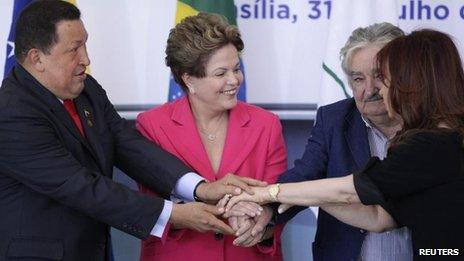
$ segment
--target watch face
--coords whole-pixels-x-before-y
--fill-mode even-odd
[[[274,197],[277,192],[277,187],[276,186],[272,186],[270,189],[271,194],[272,194]]]
[[[279,191],[279,189],[278,185],[274,185],[270,187],[269,190],[270,195],[271,195],[275,200]]]

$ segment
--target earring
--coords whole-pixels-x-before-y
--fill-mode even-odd
[[[190,93],[190,94],[194,94],[195,92],[194,88],[193,87],[189,87],[188,89]]]

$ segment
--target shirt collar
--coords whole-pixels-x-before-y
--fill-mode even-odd
[[[371,128],[375,128],[373,124],[372,124],[370,120],[363,115],[361,113],[361,117],[366,126],[366,127]]]
[[[363,121],[368,129],[381,137],[386,140],[389,140],[379,129],[375,127],[375,126],[368,118],[361,114],[361,117]]]

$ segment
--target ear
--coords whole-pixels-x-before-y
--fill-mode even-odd
[[[188,74],[189,73],[184,73],[181,77],[186,86],[190,89],[194,86],[194,77]]]
[[[39,49],[33,48],[27,52],[27,55],[24,62],[28,64],[29,65],[37,71],[39,72],[43,72],[45,69],[45,67],[43,61],[45,54],[41,51]]]

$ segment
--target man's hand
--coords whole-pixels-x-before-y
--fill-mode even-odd
[[[250,247],[260,242],[264,232],[264,230],[254,235],[251,234],[253,228],[256,224],[254,220],[246,216],[242,217],[237,217],[239,229],[237,230],[235,235],[238,237],[232,242],[236,246],[246,247]]]
[[[232,228],[220,220],[215,217],[224,213],[224,209],[220,209],[215,206],[213,206],[198,202],[190,202],[192,203],[180,204],[173,204],[173,207],[169,222],[176,228],[187,228],[195,230],[201,232],[213,231],[218,232],[224,234],[234,234],[235,232]]]
[[[255,222],[255,226],[253,227],[251,233],[253,237],[259,233],[264,232],[265,229],[271,220],[273,216],[273,211],[271,207],[267,206],[263,206],[263,211],[261,215],[254,218]]]
[[[229,217],[228,220],[229,224],[235,232],[235,233],[237,232],[239,228],[238,221],[238,217],[236,216],[231,216],[233,217]]]
[[[251,233],[251,230],[255,223],[254,220],[247,216],[240,216],[242,217],[237,217],[237,225],[238,229],[235,232],[235,236],[238,237],[242,236],[244,234],[248,231]]]
[[[267,206],[264,206],[264,209],[261,215],[254,218],[254,222],[250,224],[254,224],[245,231],[239,229],[236,233],[237,238],[234,240],[233,244],[237,246],[250,247],[258,243],[264,239],[264,234],[266,231],[266,227],[273,215],[273,212],[271,208]],[[238,218],[237,222],[239,228],[242,222],[247,220],[241,220]],[[229,221],[230,223],[230,218]]]
[[[219,200],[223,198],[226,194],[230,194],[234,196],[239,195],[243,190],[249,194],[253,194],[252,186],[255,187],[262,187],[268,184],[265,182],[246,177],[240,177],[229,173],[221,179],[214,182],[208,183],[205,182],[198,185],[196,189],[195,194],[200,200],[207,202],[215,203]]]

